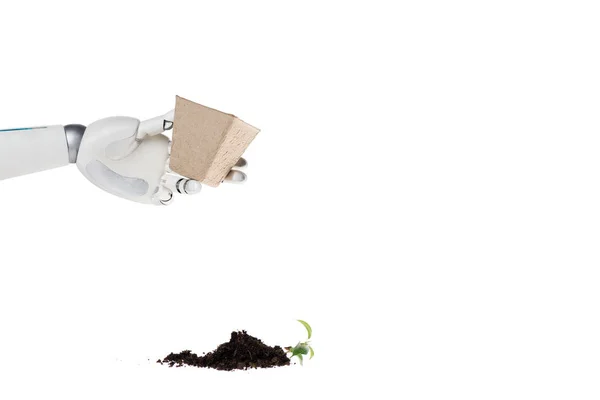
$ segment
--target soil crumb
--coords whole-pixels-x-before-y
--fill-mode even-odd
[[[188,350],[183,351],[177,354],[173,353],[170,354],[162,360],[156,361],[161,364],[167,364],[171,367],[175,366],[180,367],[184,365],[230,371],[238,369],[246,370],[252,368],[268,368],[290,365],[290,360],[286,355],[283,349],[279,346],[272,347],[265,344],[259,339],[247,334],[247,331],[233,331],[230,340],[218,346],[214,351],[210,352],[203,356],[199,356]]]

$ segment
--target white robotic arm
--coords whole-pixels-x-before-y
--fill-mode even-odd
[[[173,201],[173,193],[188,194],[198,193],[202,187],[200,183],[172,172],[169,167],[170,139],[161,133],[172,128],[174,111],[143,122],[131,117],[112,117],[97,121],[86,127],[82,125],[72,125],[0,130],[0,180],[76,163],[82,174],[95,185],[110,193],[126,199],[146,204],[167,205]],[[241,158],[225,179],[226,182],[245,182],[246,176],[241,170],[248,164]]]
[[[85,128],[78,125],[72,125],[67,127],[59,126],[53,126],[0,130],[0,180],[63,166],[67,165],[71,162],[75,162],[81,136]]]

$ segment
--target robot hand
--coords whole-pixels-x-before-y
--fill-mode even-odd
[[[131,117],[113,117],[100,120],[88,126],[81,140],[76,158],[76,164],[83,175],[95,185],[108,192],[123,198],[142,203],[160,205],[169,205],[173,200],[173,193],[194,194],[201,190],[201,184],[197,181],[179,175],[170,170],[169,163],[171,140],[162,133],[173,128],[174,110],[166,114],[143,122]],[[241,170],[247,166],[247,162],[242,157],[225,178],[225,182],[243,183],[247,177]]]

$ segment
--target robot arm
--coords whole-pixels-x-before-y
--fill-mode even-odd
[[[88,126],[74,125],[16,129],[0,131],[0,180],[76,163],[82,174],[95,185],[110,193],[129,200],[147,204],[166,205],[172,202],[174,193],[187,194],[195,194],[201,190],[201,184],[171,171],[169,167],[170,139],[161,133],[172,128],[174,111],[142,122],[137,119],[128,117],[112,117],[97,121]],[[227,176],[224,181],[240,183],[246,181],[246,175],[239,170],[247,166],[246,161],[242,158]]]
[[[63,126],[54,126],[0,130],[0,180],[42,171],[67,165],[76,162],[79,146],[86,127],[79,125],[71,125]]]

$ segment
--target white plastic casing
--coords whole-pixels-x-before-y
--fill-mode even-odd
[[[87,127],[80,146],[77,161],[77,165],[82,174],[95,185],[108,192],[123,198],[142,203],[151,204],[157,204],[156,194],[161,184],[161,179],[164,174],[169,157],[168,149],[169,139],[163,135],[147,137],[143,140],[137,140],[136,136],[140,121],[134,118],[126,117],[111,117],[93,123]]]
[[[69,164],[69,159],[67,143],[63,126],[48,126],[50,127],[26,128],[0,131],[0,180],[64,166]]]

